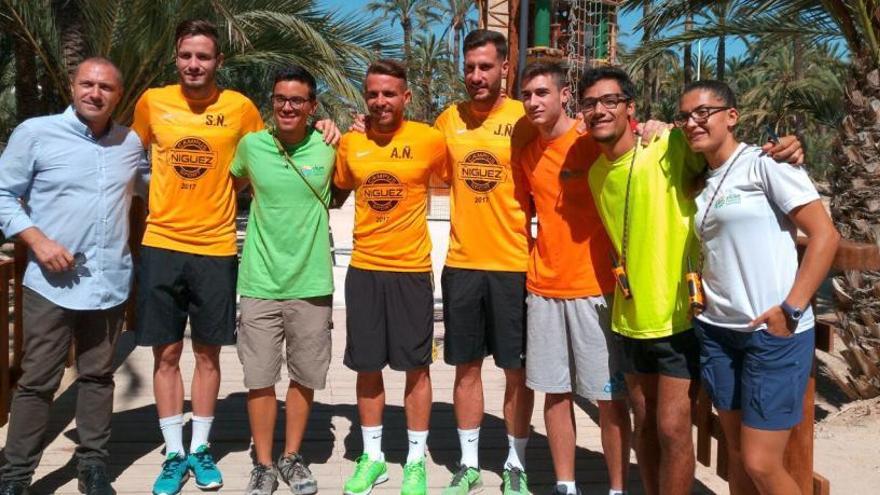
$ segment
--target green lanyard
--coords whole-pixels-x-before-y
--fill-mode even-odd
[[[272,133],[273,139],[281,156],[285,159],[289,167],[293,169],[312,193],[318,201],[324,208],[325,212],[329,215],[329,205],[323,200],[321,196],[308,181],[300,169],[296,165],[291,158],[276,135]]]

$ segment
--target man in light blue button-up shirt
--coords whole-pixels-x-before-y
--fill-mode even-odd
[[[73,106],[60,114],[29,119],[15,129],[0,159],[0,227],[7,237],[16,236],[28,246],[28,262],[24,277],[23,309],[25,342],[22,374],[13,401],[5,453],[7,461],[0,476],[0,494],[24,494],[41,456],[42,438],[48,421],[50,404],[60,382],[72,337],[75,341],[78,387],[77,425],[80,442],[76,452],[79,463],[80,489],[89,494],[114,494],[105,469],[113,396],[113,357],[115,344],[124,320],[124,306],[131,288],[132,262],[128,246],[131,197],[145,191],[149,168],[140,138],[128,128],[114,123],[110,117],[122,94],[122,78],[117,68],[107,59],[91,58],[80,64],[71,83]]]

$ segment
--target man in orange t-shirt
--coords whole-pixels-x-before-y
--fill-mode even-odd
[[[595,140],[578,131],[578,122],[565,115],[564,106],[571,97],[564,70],[558,63],[535,62],[524,69],[522,96],[527,118],[538,130],[539,136],[514,157],[513,167],[521,169],[525,187],[532,195],[538,220],[538,231],[535,245],[530,254],[527,276],[528,298],[526,380],[531,389],[545,393],[545,419],[557,483],[555,494],[578,494],[574,477],[575,433],[572,400],[573,393],[598,402],[603,450],[608,468],[611,493],[624,492],[629,454],[630,427],[620,353],[611,333],[610,314],[614,281],[610,264],[611,245],[597,212],[588,183],[588,169],[599,153]]]
[[[405,66],[394,60],[378,60],[368,67],[364,88],[364,98],[371,117],[371,126],[367,133],[349,132],[343,136],[337,154],[334,184],[339,190],[353,190],[355,195],[354,248],[345,283],[346,317],[346,345],[344,365],[357,372],[356,392],[364,446],[354,473],[345,483],[343,493],[351,495],[369,493],[373,486],[389,479],[382,449],[382,419],[385,398],[382,371],[386,365],[406,373],[405,403],[409,449],[401,485],[403,495],[422,495],[427,493],[425,457],[432,397],[429,367],[432,360],[433,328],[433,287],[430,256],[431,246],[427,223],[427,187],[432,173],[442,174],[446,161],[446,146],[442,135],[425,124],[404,120],[404,110],[411,97],[407,84]]]
[[[469,100],[449,106],[437,119],[434,126],[444,134],[449,152],[448,171],[451,211],[449,248],[441,278],[444,316],[444,360],[456,368],[453,400],[461,453],[459,467],[443,495],[465,493],[482,484],[478,454],[479,439],[484,410],[481,370],[484,358],[491,354],[497,367],[503,369],[506,380],[503,409],[509,448],[503,466],[503,492],[507,495],[528,494],[524,455],[529,434],[534,395],[525,385],[526,308],[526,272],[531,241],[527,193],[514,178],[510,163],[512,148],[534,136],[534,128],[526,123],[522,103],[507,97],[500,86],[508,67],[506,38],[497,32],[479,29],[471,32],[464,38],[464,78]]]

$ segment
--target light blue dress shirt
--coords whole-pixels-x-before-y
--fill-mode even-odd
[[[132,261],[128,246],[130,205],[133,194],[144,195],[149,177],[149,167],[141,141],[130,128],[113,123],[106,134],[97,139],[70,107],[61,114],[28,119],[15,129],[0,159],[0,227],[8,238],[35,225],[49,238],[66,248],[71,254],[82,253],[87,259],[82,267],[55,274],[41,267],[30,251],[23,284],[60,307],[77,310],[107,309],[125,302],[130,294],[132,275]]]

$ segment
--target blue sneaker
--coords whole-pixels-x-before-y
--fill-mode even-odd
[[[217,490],[223,486],[222,476],[213,459],[209,451],[207,445],[201,445],[194,453],[190,453],[187,459],[189,469],[193,472],[196,486],[203,490]]]
[[[189,475],[187,459],[180,454],[172,451],[167,457],[162,466],[162,470],[159,476],[155,482],[152,491],[153,495],[175,495],[180,492]]]

